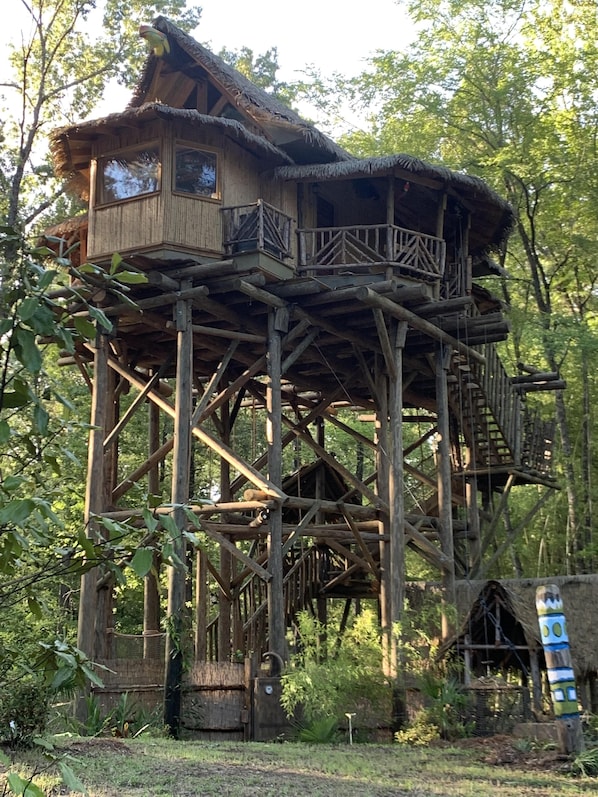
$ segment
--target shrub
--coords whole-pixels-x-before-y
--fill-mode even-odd
[[[321,718],[312,720],[310,723],[299,728],[298,737],[299,741],[307,743],[318,744],[326,744],[337,742],[339,737],[337,721],[335,717],[323,717]]]
[[[342,635],[329,625],[327,629],[305,611],[298,617],[301,648],[292,658],[290,668],[282,675],[282,693],[281,702],[289,717],[300,708],[307,727],[316,721],[333,721],[338,728],[345,723],[346,712],[353,712],[361,717],[365,706],[370,713],[389,714],[390,689],[382,671],[382,653],[378,626],[372,612],[364,611],[355,618],[351,626]]]
[[[3,686],[0,690],[0,741],[15,746],[27,746],[32,744],[34,738],[43,734],[46,728],[49,710],[49,695],[46,687],[33,679],[23,679]]]
[[[428,712],[425,709],[418,712],[413,721],[410,722],[406,728],[395,733],[394,738],[396,742],[413,746],[427,746],[431,742],[440,738],[440,732],[438,727],[430,721]]]

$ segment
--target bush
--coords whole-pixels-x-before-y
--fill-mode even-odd
[[[426,746],[440,738],[440,732],[438,726],[432,723],[427,710],[420,710],[412,722],[404,729],[395,733],[394,738],[396,742],[413,746]]]
[[[306,728],[316,722],[329,721],[340,727],[346,723],[345,714],[350,711],[362,719],[364,710],[373,715],[386,716],[390,711],[390,687],[382,672],[382,655],[379,630],[372,611],[364,611],[355,618],[351,626],[342,634],[329,625],[327,629],[305,611],[299,617],[300,651],[292,657],[290,668],[282,675],[282,693],[281,702],[289,717],[301,708]]]
[[[3,686],[0,690],[0,741],[15,746],[27,746],[31,745],[35,737],[40,736],[45,732],[49,709],[49,694],[47,688],[42,684],[32,679],[24,679]]]

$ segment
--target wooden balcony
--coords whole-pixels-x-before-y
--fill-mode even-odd
[[[245,252],[266,252],[281,260],[292,257],[291,238],[292,218],[262,200],[258,199],[254,204],[235,206],[222,208],[223,218],[223,240],[226,256],[236,255]]]
[[[329,275],[349,270],[358,273],[377,271],[389,269],[394,274],[429,282],[440,282],[445,269],[445,242],[441,239],[392,225],[355,225],[357,226],[304,229],[298,230],[299,251],[298,276]]]

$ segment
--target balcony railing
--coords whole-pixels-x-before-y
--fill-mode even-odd
[[[222,209],[223,215],[223,231],[224,247],[226,255],[235,255],[243,252],[260,251],[269,253],[282,260],[292,256],[291,245],[291,233],[292,219],[288,216],[259,198],[255,204],[226,207]]]
[[[350,269],[369,270],[378,267],[391,267],[395,273],[428,281],[438,281],[443,276],[445,263],[445,242],[441,239],[392,225],[359,225],[359,226],[304,229],[298,230],[299,246],[299,275],[313,275]]]

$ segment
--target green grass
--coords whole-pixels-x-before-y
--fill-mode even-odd
[[[347,744],[329,745],[241,743],[237,742],[188,742],[140,737],[134,740],[78,739],[65,744],[72,768],[87,788],[89,797],[263,797],[404,797],[542,797],[598,794],[598,780],[587,777],[572,777],[566,763],[552,756],[549,764],[520,751],[515,761],[497,766],[486,762],[489,751],[483,741],[471,747],[415,748],[398,745]],[[48,795],[71,794],[67,789],[47,781],[42,785]],[[22,758],[14,764],[31,765],[31,759]]]

